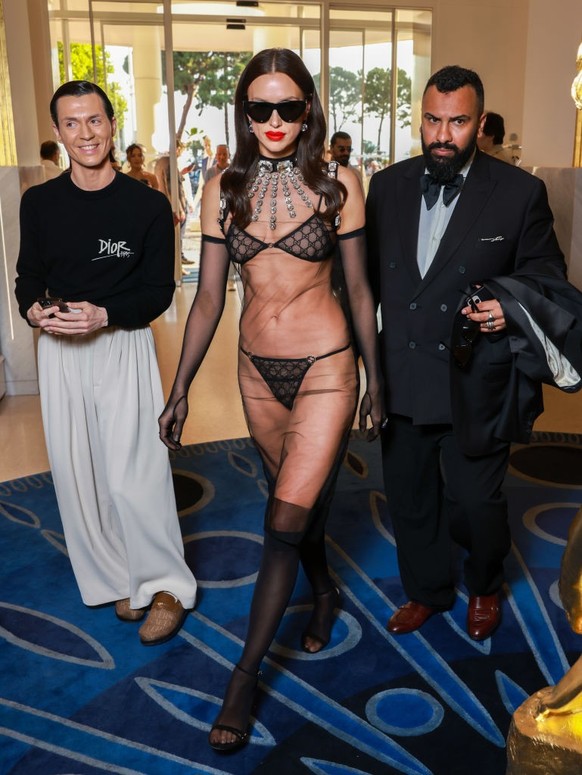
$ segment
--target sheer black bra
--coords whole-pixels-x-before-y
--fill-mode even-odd
[[[323,220],[318,213],[314,213],[309,219],[285,236],[272,243],[267,243],[253,236],[232,222],[224,236],[230,259],[234,262],[242,265],[267,248],[277,248],[300,259],[312,262],[321,262],[331,256],[335,248],[335,232],[328,229]]]

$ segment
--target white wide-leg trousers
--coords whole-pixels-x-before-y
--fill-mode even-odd
[[[172,592],[187,610],[195,605],[196,582],[185,561],[167,450],[158,437],[157,418],[163,407],[163,396],[152,331],[147,327],[135,330],[105,328],[86,337],[58,336],[41,333],[38,351],[40,395],[47,449],[68,551],[83,601],[86,605],[98,605],[129,597],[131,608],[146,607],[158,591]]]

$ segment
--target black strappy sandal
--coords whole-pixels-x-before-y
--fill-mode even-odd
[[[212,727],[208,739],[210,746],[215,750],[221,752],[232,752],[242,747],[248,742],[250,731],[250,725],[244,730],[239,729],[231,725],[219,723],[215,723]],[[236,739],[229,742],[212,742],[211,738],[212,734],[215,730],[228,732],[234,735]],[[260,673],[251,673],[237,664],[235,669],[254,679],[254,683],[252,687],[252,691],[253,699],[256,689]],[[251,700],[250,709],[252,709],[253,700]]]
[[[245,745],[248,740],[249,734],[249,730],[243,732],[231,726],[222,724],[216,724],[211,728],[211,733],[215,730],[230,732],[235,735],[237,739],[234,741],[222,743],[218,742],[214,743],[209,740],[210,745],[215,751],[226,752],[233,751]]]

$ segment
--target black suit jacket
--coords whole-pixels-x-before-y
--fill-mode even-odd
[[[472,358],[466,367],[462,368],[451,362],[451,386],[453,422],[461,448],[467,455],[482,455],[512,441],[523,443],[529,442],[535,420],[543,409],[542,382],[573,393],[582,388],[582,294],[562,278],[540,274],[516,273],[510,277],[498,277],[487,281],[486,288],[501,302],[507,327],[503,337],[511,352],[511,358],[492,365],[488,362],[489,348],[481,343],[488,337],[480,334],[474,344]],[[482,381],[478,376],[482,373],[486,376]]]
[[[367,227],[371,282],[382,311],[381,349],[387,392],[388,411],[412,418],[415,424],[453,423],[450,375],[450,351],[452,323],[456,312],[463,305],[472,283],[481,283],[492,277],[509,276],[526,268],[528,272],[565,277],[565,264],[553,230],[553,220],[544,184],[539,178],[477,151],[455,208],[432,264],[422,279],[417,264],[417,242],[421,199],[420,178],[426,167],[422,156],[401,162],[375,174],[371,179],[367,205]],[[504,389],[511,367],[511,353],[506,336],[491,337],[481,336],[480,341],[480,370],[472,370],[473,387],[480,394]],[[462,422],[480,423],[480,416],[464,416]]]

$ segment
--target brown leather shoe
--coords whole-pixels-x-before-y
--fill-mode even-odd
[[[425,605],[415,601],[410,601],[396,610],[388,622],[386,628],[391,634],[406,634],[414,631],[420,628],[433,614],[438,613],[438,609]]]
[[[501,620],[501,610],[499,594],[495,593],[490,595],[474,596],[470,596],[468,609],[467,622],[467,631],[470,637],[474,640],[480,641],[489,637],[497,628]]]
[[[168,592],[160,592],[155,595],[150,612],[145,623],[140,627],[139,632],[140,639],[143,645],[158,645],[174,637],[181,628],[187,613],[178,599],[172,594]]]
[[[117,617],[122,621],[133,622],[141,620],[145,614],[146,610],[145,608],[139,609],[132,609],[130,606],[130,602],[129,597],[125,599],[122,599],[115,602],[115,612]]]

